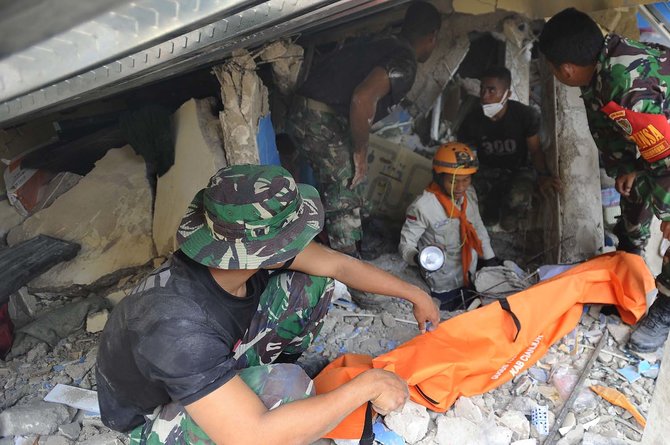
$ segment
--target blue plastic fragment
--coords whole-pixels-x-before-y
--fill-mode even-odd
[[[322,345],[316,345],[314,348],[314,350],[318,353],[320,353],[324,351],[325,347]]]
[[[658,374],[660,368],[658,363],[651,364],[646,360],[644,360],[638,364],[638,371],[642,376],[653,379],[657,378]]]
[[[626,366],[626,367],[618,369],[618,373],[625,377],[628,381],[630,383],[632,383],[636,381],[641,378],[641,375],[637,372],[637,368],[631,365]]]
[[[390,430],[379,420],[373,425],[373,430],[375,437],[375,441],[380,443],[383,445],[405,445],[405,441],[401,436],[394,432]]]
[[[65,367],[62,365],[54,365],[52,369],[54,372],[58,372],[63,371]]]

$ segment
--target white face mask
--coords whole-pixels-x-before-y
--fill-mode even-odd
[[[497,103],[485,104],[482,105],[482,109],[485,116],[492,118],[502,110],[507,100],[508,92],[510,90],[506,90],[500,102]]]

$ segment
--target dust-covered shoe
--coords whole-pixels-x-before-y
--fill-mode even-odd
[[[660,294],[651,306],[646,316],[642,319],[629,339],[628,346],[631,350],[638,352],[652,352],[662,346],[667,338],[670,331],[670,297]]]

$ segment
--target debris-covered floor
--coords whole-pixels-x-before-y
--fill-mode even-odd
[[[609,337],[587,377],[583,389],[562,424],[560,444],[615,444],[640,442],[642,428],[629,412],[604,400],[587,388],[592,385],[618,388],[639,410],[643,416],[647,414],[654,389],[660,355],[630,356],[622,349],[631,330],[615,315],[605,315],[599,306],[588,306],[578,328],[556,345],[534,366],[498,389],[476,397],[461,399],[445,414],[430,412],[410,402],[402,412],[389,415],[382,422],[392,431],[384,433],[381,419],[377,426],[378,440],[385,444],[478,444],[542,443],[546,436],[539,434],[542,429],[551,429],[563,403],[595,348],[606,326]],[[88,297],[75,297],[43,292],[32,295],[23,290],[12,297],[14,308],[26,317],[44,321],[46,313],[67,312],[56,319],[60,327],[50,335],[65,336],[51,346],[28,336],[19,342],[7,361],[0,362],[0,379],[3,383],[0,394],[0,444],[59,444],[76,443],[97,444],[128,443],[128,437],[105,428],[97,415],[60,404],[43,402],[44,398],[58,383],[95,390],[94,366],[99,332],[106,318],[102,302],[117,302],[149,269],[145,269],[132,276],[121,279],[117,285]],[[319,355],[332,359],[345,352],[377,355],[395,347],[418,334],[408,303],[391,298],[383,310],[364,310],[347,301],[347,287],[337,285],[336,296],[341,298],[333,304],[321,334],[306,356]],[[415,269],[407,267],[396,253],[385,253],[372,262],[412,283],[422,283]],[[533,423],[531,414],[542,417],[540,405],[548,408],[546,422]],[[442,312],[443,320],[459,313]]]

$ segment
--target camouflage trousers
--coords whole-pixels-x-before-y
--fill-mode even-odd
[[[334,289],[334,281],[329,278],[312,276],[290,270],[273,276],[261,297],[257,311],[242,342],[235,352],[236,366],[243,381],[258,395],[269,410],[291,401],[306,398],[315,394],[311,380],[297,364],[273,363],[281,353],[296,355],[305,351],[316,337],[321,329]],[[130,445],[143,445],[210,444],[214,443],[189,415],[180,403],[172,403],[156,408],[153,414],[147,417],[145,424],[137,427],[130,433]]]
[[[312,167],[325,210],[325,223],[330,245],[333,249],[338,250],[355,245],[362,238],[361,211],[363,204],[363,186],[359,185],[353,191],[348,187],[354,175],[353,158],[353,150],[348,119],[335,113],[324,104],[320,107],[302,97],[296,97],[286,125],[287,130],[299,151],[306,157]]]
[[[480,212],[484,223],[488,226],[493,226],[499,221],[508,218],[523,218],[531,207],[534,192],[536,187],[535,182],[535,174],[532,170],[525,168],[520,169],[515,172],[506,169],[481,166],[477,173],[473,177],[473,185],[476,189]]]
[[[670,171],[664,171],[660,173],[644,172],[638,173],[629,197],[620,196],[621,217],[617,225],[624,230],[616,231],[619,237],[626,236],[627,242],[644,250],[650,237],[650,225],[654,215],[662,221],[670,221]],[[670,290],[670,252],[666,252],[661,272],[656,278],[657,283],[663,288]]]

